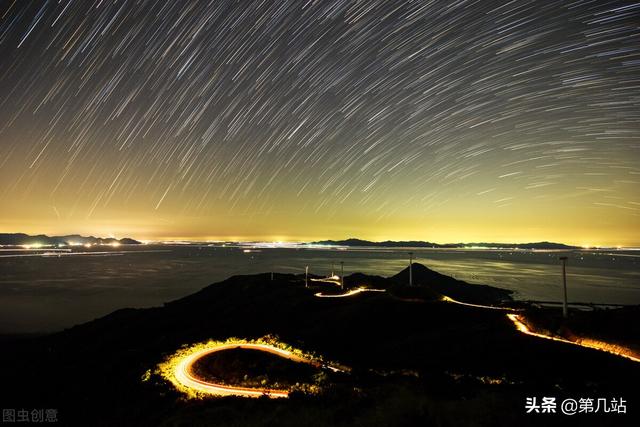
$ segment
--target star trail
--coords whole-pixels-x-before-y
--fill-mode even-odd
[[[130,235],[137,238],[300,239],[359,237],[373,239],[419,239],[442,242],[555,240],[573,244],[640,245],[640,28],[640,3],[598,1],[286,1],[152,1],[8,0],[0,11],[0,227],[4,231]]]

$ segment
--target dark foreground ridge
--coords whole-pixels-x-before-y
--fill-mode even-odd
[[[189,425],[243,426],[265,425],[284,426],[391,426],[434,425],[438,426],[565,425],[576,420],[580,425],[609,426],[637,425],[640,376],[640,364],[620,357],[564,343],[532,337],[518,332],[503,312],[442,301],[442,295],[472,303],[512,305],[507,290],[466,284],[414,263],[412,288],[407,287],[407,269],[390,278],[356,274],[345,277],[345,288],[369,287],[384,288],[388,292],[365,292],[347,298],[315,298],[317,291],[339,292],[334,284],[313,281],[306,289],[304,276],[279,274],[238,275],[155,309],[122,309],[100,319],[48,336],[3,343],[0,359],[4,368],[0,400],[5,408],[58,408],[59,425],[126,426],[166,426]],[[282,341],[353,368],[351,373],[336,379],[314,378],[325,386],[319,395],[294,394],[288,399],[249,399],[233,397],[188,400],[155,372],[155,366],[184,345],[233,337],[252,339],[275,334]],[[628,414],[564,416],[560,414],[525,415],[525,399],[532,396],[625,398],[629,404]],[[257,367],[271,365],[250,359],[248,371],[258,376]],[[638,310],[626,309],[624,321],[640,320]],[[241,368],[234,360],[218,359],[218,366]],[[279,378],[293,383],[292,372],[278,371]],[[233,381],[242,376],[227,371],[225,379]],[[618,327],[613,314],[609,316],[609,327]],[[220,369],[213,366],[213,375],[222,375]]]

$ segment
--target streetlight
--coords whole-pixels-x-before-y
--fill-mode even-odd
[[[341,266],[341,275],[340,279],[341,285],[341,290],[344,290],[344,262],[342,261],[340,262]]]
[[[413,252],[409,252],[409,286],[413,286],[412,281],[412,266]]]
[[[568,257],[566,256],[562,256],[558,258],[562,263],[563,286],[563,317],[566,319],[568,316],[567,289],[566,274],[566,264]]]
[[[305,288],[308,288],[308,269],[309,269],[308,265],[306,266],[305,267]]]

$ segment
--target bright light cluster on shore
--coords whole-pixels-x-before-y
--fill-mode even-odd
[[[30,250],[31,249],[39,249],[44,247],[46,246],[39,243],[35,243],[33,244],[20,245],[21,248]]]
[[[231,396],[254,397],[267,396],[273,398],[286,398],[292,390],[280,389],[258,388],[228,385],[210,382],[195,377],[192,373],[192,365],[201,358],[215,352],[239,348],[266,352],[299,363],[305,363],[318,368],[326,368],[336,372],[347,372],[348,368],[334,364],[327,363],[320,357],[312,353],[308,353],[281,342],[270,336],[252,340],[237,338],[230,338],[224,341],[218,341],[212,340],[185,346],[177,351],[163,362],[158,365],[156,372],[188,398],[197,399],[213,396]],[[319,391],[319,386],[311,384],[303,384],[295,388],[310,393],[315,393]]]
[[[19,245],[20,248],[30,250],[36,249],[51,248],[55,247],[62,248],[69,246],[74,247],[84,246],[86,248],[90,248],[96,246],[102,246],[119,247],[122,245],[119,241],[115,241],[108,243],[82,243],[71,241],[69,242],[56,244],[52,244],[34,243]],[[11,247],[13,245],[3,245]]]

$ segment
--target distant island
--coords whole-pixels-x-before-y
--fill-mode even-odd
[[[345,240],[328,240],[313,242],[309,244],[318,245],[347,246],[352,247],[375,247],[396,248],[400,247],[429,248],[509,248],[532,249],[552,249],[563,250],[580,249],[576,246],[572,246],[560,243],[549,242],[519,243],[490,243],[486,242],[474,243],[452,243],[440,244],[424,241],[386,241],[378,242],[370,241],[354,238],[350,238]]]
[[[86,237],[78,235],[53,236],[41,235],[29,235],[22,233],[0,233],[0,245],[7,246],[53,246],[64,245],[68,246],[79,245],[112,245],[116,244],[131,245],[142,244],[138,241],[130,238],[115,239],[117,238],[101,238],[92,236]]]

